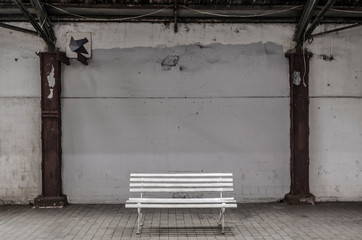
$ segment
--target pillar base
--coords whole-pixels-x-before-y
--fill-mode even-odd
[[[44,197],[46,196],[39,195],[38,197],[34,199],[34,207],[37,208],[61,208],[67,205],[68,204],[67,199],[67,198],[65,195],[53,197]]]
[[[303,195],[297,195],[289,193],[285,195],[285,200],[288,204],[293,205],[310,205],[308,204],[314,205],[315,203],[315,198],[313,194]]]

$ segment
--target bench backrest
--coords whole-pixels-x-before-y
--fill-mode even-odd
[[[185,192],[220,192],[222,195],[222,192],[229,192],[233,191],[233,173],[131,173],[130,176],[130,192],[146,193],[157,192],[166,192],[170,193]]]

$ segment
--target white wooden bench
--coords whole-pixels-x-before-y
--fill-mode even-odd
[[[140,197],[127,200],[125,207],[128,208],[138,208],[138,222],[137,234],[139,234],[143,224],[142,219],[142,208],[220,208],[220,213],[218,221],[218,225],[221,226],[221,231],[224,235],[224,216],[225,208],[237,208],[236,200],[232,197],[223,197],[223,192],[233,192],[233,182],[232,173],[157,173],[132,173],[130,176],[130,193],[140,193]],[[188,194],[197,193],[202,195],[196,198],[188,198],[174,197],[175,193],[179,195],[186,192]],[[155,194],[173,193],[173,197],[154,198]],[[214,193],[218,193],[218,196],[214,198],[204,197],[205,193],[209,194]],[[154,196],[150,197],[145,197],[146,193]]]

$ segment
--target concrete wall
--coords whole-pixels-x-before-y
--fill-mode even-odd
[[[307,45],[314,55],[311,61],[310,86],[310,161],[310,174],[311,190],[319,201],[349,201],[362,200],[362,79],[362,51],[361,47],[362,41],[362,27],[331,34],[318,38],[316,37],[311,45]],[[332,29],[339,26],[328,25],[316,31],[323,31]],[[333,60],[328,60],[329,56],[333,56]]]
[[[37,37],[4,29],[0,29],[0,204],[13,203],[28,203],[41,193],[41,160],[40,121],[40,84],[39,59],[35,52],[45,49],[41,39]],[[32,28],[26,24],[20,24],[21,27]]]
[[[65,33],[70,32],[92,32],[93,58],[86,67],[72,59],[71,66],[62,66],[63,152],[63,190],[71,203],[121,203],[128,197],[128,177],[130,172],[172,172],[176,171],[199,172],[234,172],[235,196],[239,202],[257,202],[278,200],[288,192],[290,183],[289,168],[289,102],[288,65],[284,53],[293,46],[292,38],[295,25],[245,24],[180,24],[180,31],[175,34],[171,25],[143,23],[85,24],[64,24],[55,25],[59,49],[65,50]],[[311,102],[310,113],[311,136],[310,141],[310,173],[311,191],[319,201],[362,200],[362,161],[361,157],[362,121],[360,51],[362,29],[355,29],[314,39],[313,43],[307,46],[314,54],[311,62],[310,85]],[[35,37],[0,29],[0,203],[28,203],[41,192],[40,97],[39,59],[34,52],[46,49],[41,40]],[[331,55],[335,58],[331,61],[322,60]]]
[[[93,57],[88,67],[74,61],[63,70],[63,167],[64,191],[71,203],[113,203],[124,202],[129,196],[129,172],[233,172],[235,181],[235,195],[238,201],[271,201],[281,199],[289,189],[289,106],[288,65],[284,52],[288,49],[293,30],[290,25],[217,25],[203,24],[180,25],[180,32],[175,34],[172,27],[161,24],[95,24],[57,25],[57,33],[60,47],[65,46],[65,32],[70,31],[92,32]]]

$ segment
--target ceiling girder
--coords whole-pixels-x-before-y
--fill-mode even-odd
[[[54,43],[56,39],[56,38],[54,33],[52,27],[53,26],[50,20],[41,0],[31,0],[31,3],[33,6],[35,8],[37,17],[38,17],[39,23],[41,23],[40,27],[43,29],[49,39],[51,39]]]
[[[336,1],[337,0],[328,0],[328,1],[318,14],[309,27],[306,31],[305,34],[305,39],[303,40],[309,39],[311,36],[316,27],[319,25],[325,14]]]
[[[34,28],[43,39],[46,43],[50,49],[50,50],[54,50],[55,48],[54,40],[50,39],[44,30],[41,27],[32,15],[23,4],[21,1],[22,0],[12,0],[18,7],[21,11],[26,17],[32,25]]]
[[[350,25],[338,28],[337,28],[323,32],[318,33],[314,34],[311,35],[312,38],[323,35],[339,31],[341,31],[353,28],[358,27],[362,25],[362,23],[357,23]]]
[[[139,22],[157,22],[161,23],[168,22],[174,22],[175,16],[174,4],[162,5],[157,4],[141,5],[99,4],[92,4],[88,5],[74,2],[67,4],[63,4],[59,0],[49,1],[53,3],[45,3],[49,0],[39,0],[52,22]],[[231,8],[227,8],[223,5],[181,5],[178,1],[177,12],[177,22],[182,23],[219,23],[223,22],[228,23],[298,23],[304,10],[306,5],[295,5],[298,1],[292,1],[296,3],[285,5],[238,5]],[[336,1],[334,5],[336,5],[335,9],[329,9],[319,23],[353,23],[362,21],[362,6],[341,5],[341,1]],[[29,21],[16,5],[4,4],[0,1],[0,22],[21,21]],[[30,3],[23,3],[25,7],[29,10],[40,25],[44,22],[35,16],[36,10],[31,4]],[[312,21],[328,0],[318,1],[319,3],[313,12]],[[3,0],[6,1],[15,1],[13,0]],[[319,4],[323,1],[323,5]]]
[[[0,27],[12,30],[21,32],[26,33],[33,34],[31,35],[39,36],[38,32],[31,30],[19,27],[16,26],[3,23],[0,22]]]
[[[305,6],[303,12],[296,29],[293,40],[297,42],[298,43],[301,39],[303,42],[303,36],[304,38],[305,31],[312,17],[312,14],[317,4],[318,0],[308,0],[308,1]]]

